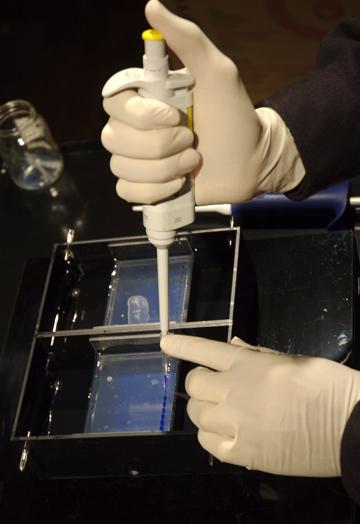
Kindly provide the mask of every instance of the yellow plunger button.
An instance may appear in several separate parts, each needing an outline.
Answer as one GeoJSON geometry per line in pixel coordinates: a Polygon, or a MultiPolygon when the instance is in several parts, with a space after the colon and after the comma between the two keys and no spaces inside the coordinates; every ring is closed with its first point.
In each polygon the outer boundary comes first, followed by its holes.
{"type": "Polygon", "coordinates": [[[162,34],[158,31],[155,29],[147,29],[149,30],[145,30],[142,34],[142,39],[145,40],[153,41],[164,40],[164,38],[162,34]]]}

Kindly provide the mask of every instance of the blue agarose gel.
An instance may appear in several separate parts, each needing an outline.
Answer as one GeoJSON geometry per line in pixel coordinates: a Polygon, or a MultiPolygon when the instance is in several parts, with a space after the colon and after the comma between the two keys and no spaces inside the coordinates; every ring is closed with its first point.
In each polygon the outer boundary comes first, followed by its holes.
{"type": "Polygon", "coordinates": [[[160,351],[153,352],[106,354],[99,354],[93,381],[86,422],[85,431],[90,433],[109,432],[155,432],[171,430],[175,403],[175,392],[177,377],[177,361],[172,358],[172,364],[166,377],[164,377],[162,366],[162,355],[160,351]]]}
{"type": "MultiPolygon", "coordinates": [[[[94,374],[89,399],[85,429],[89,433],[112,432],[155,432],[171,430],[175,405],[175,395],[178,364],[176,359],[170,359],[170,365],[165,377],[163,369],[163,353],[159,350],[159,336],[142,338],[133,334],[131,341],[118,338],[112,343],[110,339],[95,342],[96,360],[94,374]]],[[[136,334],[136,324],[159,323],[159,308],[156,258],[132,259],[122,260],[116,258],[111,276],[104,325],[132,325],[136,334]]],[[[190,289],[193,260],[193,256],[186,244],[187,253],[173,256],[169,260],[169,319],[174,322],[182,322],[186,320],[190,289]]]]}
{"type": "MultiPolygon", "coordinates": [[[[105,317],[104,325],[121,325],[126,324],[130,325],[159,322],[159,312],[158,289],[156,257],[149,259],[116,261],[112,274],[110,290],[105,317]]],[[[192,255],[186,255],[169,257],[169,321],[180,322],[186,320],[188,302],[192,268],[192,255]]]]}

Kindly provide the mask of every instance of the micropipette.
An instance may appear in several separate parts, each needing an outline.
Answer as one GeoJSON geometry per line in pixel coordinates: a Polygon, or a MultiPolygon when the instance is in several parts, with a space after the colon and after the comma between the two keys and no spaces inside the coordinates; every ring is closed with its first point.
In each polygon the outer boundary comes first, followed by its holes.
{"type": "MultiPolygon", "coordinates": [[[[120,71],[111,77],[104,86],[102,93],[104,99],[124,90],[133,88],[137,89],[141,96],[160,100],[175,107],[184,113],[187,117],[188,126],[192,129],[192,93],[190,89],[194,82],[192,76],[184,70],[174,72],[169,70],[169,64],[166,52],[164,37],[156,29],[150,29],[143,32],[142,37],[145,43],[145,52],[143,56],[143,68],[131,68],[120,71]]],[[[167,200],[154,205],[143,205],[143,221],[149,241],[156,247],[157,253],[158,284],[159,300],[159,313],[161,337],[167,335],[169,330],[169,302],[168,297],[169,275],[169,248],[175,240],[176,230],[192,223],[195,218],[195,205],[192,187],[192,178],[188,176],[184,185],[180,192],[167,200]]],[[[169,368],[169,361],[167,356],[164,352],[163,359],[164,374],[167,375],[169,368]]]]}

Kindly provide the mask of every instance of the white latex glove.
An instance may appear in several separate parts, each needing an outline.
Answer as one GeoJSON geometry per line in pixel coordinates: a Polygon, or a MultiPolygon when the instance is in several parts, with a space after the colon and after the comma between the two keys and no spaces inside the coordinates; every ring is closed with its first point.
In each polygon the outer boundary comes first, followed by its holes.
{"type": "Polygon", "coordinates": [[[152,203],[168,197],[178,191],[184,183],[184,175],[193,170],[195,175],[195,199],[197,204],[234,203],[250,199],[258,194],[269,192],[284,192],[294,188],[303,178],[305,170],[292,137],[283,120],[274,110],[267,108],[254,109],[234,63],[227,57],[223,55],[196,25],[172,14],[158,0],[151,0],[146,4],[145,12],[148,22],[163,34],[169,47],[173,50],[195,78],[194,97],[194,128],[197,145],[193,148],[194,134],[181,124],[178,110],[158,101],[141,99],[132,91],[124,92],[104,100],[104,108],[111,118],[102,133],[102,144],[112,153],[111,170],[118,177],[117,192],[125,200],[133,202],[152,203]]]}
{"type": "Polygon", "coordinates": [[[170,335],[161,340],[161,347],[169,355],[194,362],[207,367],[198,367],[190,371],[186,379],[186,390],[189,395],[188,412],[190,418],[199,429],[198,438],[201,445],[219,460],[270,473],[297,476],[312,476],[331,477],[340,475],[340,447],[343,430],[354,406],[360,398],[360,373],[333,361],[315,357],[296,357],[278,353],[266,348],[255,348],[238,339],[228,344],[190,336],[170,335]]]}

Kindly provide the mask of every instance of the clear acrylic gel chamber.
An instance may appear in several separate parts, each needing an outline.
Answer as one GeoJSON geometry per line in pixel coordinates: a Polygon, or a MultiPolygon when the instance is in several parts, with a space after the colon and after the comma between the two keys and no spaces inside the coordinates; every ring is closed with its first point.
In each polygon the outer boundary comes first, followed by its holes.
{"type": "MultiPolygon", "coordinates": [[[[162,356],[160,352],[156,262],[155,248],[143,237],[126,238],[55,245],[49,267],[35,327],[27,346],[26,365],[13,425],[12,440],[22,449],[22,467],[30,463],[40,476],[61,477],[81,477],[150,474],[180,474],[209,471],[209,456],[197,442],[196,429],[186,415],[185,376],[192,364],[173,360],[166,386],[162,372],[162,356]]],[[[233,333],[233,315],[238,286],[237,276],[240,236],[238,227],[180,233],[170,252],[170,327],[173,332],[205,337],[226,342],[231,340],[233,333]]],[[[215,467],[224,469],[232,467],[216,463],[215,467]]]]}

